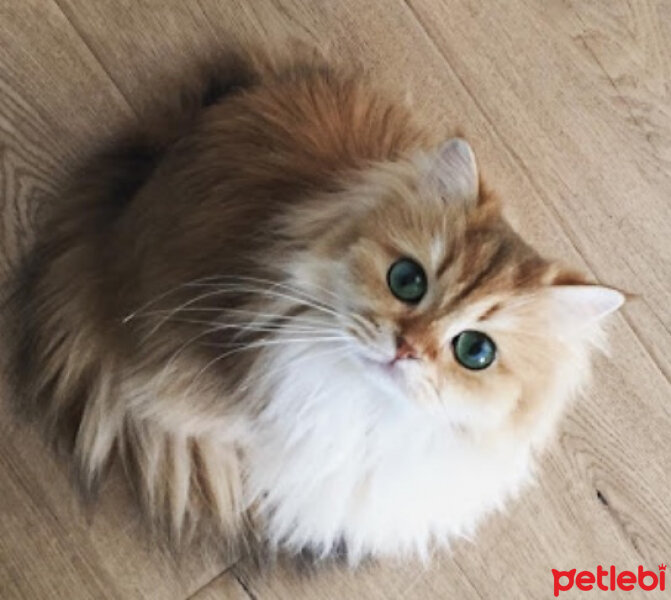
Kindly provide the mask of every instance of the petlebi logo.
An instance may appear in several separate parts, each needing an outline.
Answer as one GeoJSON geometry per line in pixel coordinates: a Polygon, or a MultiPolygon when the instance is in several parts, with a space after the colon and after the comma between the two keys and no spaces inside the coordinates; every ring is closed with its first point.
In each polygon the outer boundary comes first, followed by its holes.
{"type": "Polygon", "coordinates": [[[561,592],[571,590],[574,586],[581,591],[589,591],[593,589],[599,589],[605,591],[631,591],[635,589],[646,591],[658,590],[665,591],[666,587],[666,564],[660,564],[657,571],[647,570],[640,564],[636,572],[623,570],[618,572],[614,565],[607,568],[598,565],[595,572],[585,570],[578,572],[575,568],[567,571],[552,570],[554,581],[554,596],[558,597],[561,592]]]}

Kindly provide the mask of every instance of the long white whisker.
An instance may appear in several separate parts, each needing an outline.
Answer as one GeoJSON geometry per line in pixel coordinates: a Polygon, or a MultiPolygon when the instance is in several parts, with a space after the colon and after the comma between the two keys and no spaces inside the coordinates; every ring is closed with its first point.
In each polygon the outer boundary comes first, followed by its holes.
{"type": "MultiPolygon", "coordinates": [[[[160,300],[184,287],[195,287],[208,285],[207,282],[214,282],[209,285],[217,285],[216,281],[242,281],[267,284],[276,287],[280,287],[302,295],[311,300],[319,302],[330,308],[334,308],[333,306],[321,300],[314,295],[304,290],[293,287],[285,282],[256,277],[244,276],[211,275],[199,278],[177,285],[154,297],[123,318],[122,322],[125,323],[136,317],[146,309],[160,300]]],[[[312,284],[319,289],[337,299],[337,294],[318,284],[312,284]]]]}
{"type": "Polygon", "coordinates": [[[297,295],[275,289],[277,287],[283,287],[281,283],[267,288],[244,287],[231,284],[198,284],[199,287],[210,287],[215,286],[224,291],[228,291],[255,294],[264,294],[279,298],[290,300],[297,303],[309,306],[332,315],[339,316],[335,311],[333,306],[319,300],[302,297],[297,295]]]}
{"type": "Polygon", "coordinates": [[[240,344],[238,348],[233,349],[223,353],[212,359],[197,372],[184,394],[188,396],[192,387],[203,374],[216,363],[230,356],[243,351],[259,348],[263,348],[280,344],[290,344],[323,342],[342,341],[346,339],[344,336],[338,336],[336,337],[310,338],[298,338],[280,339],[262,340],[258,342],[253,342],[249,344],[240,344]]]}
{"type": "MultiPolygon", "coordinates": [[[[269,284],[273,286],[281,287],[304,295],[313,300],[320,300],[313,294],[311,294],[307,291],[290,285],[288,282],[279,280],[273,280],[265,278],[241,275],[222,275],[216,278],[217,280],[230,281],[238,281],[265,284],[269,284]]],[[[322,291],[337,299],[339,298],[337,294],[321,285],[313,283],[313,286],[322,291]]]]}
{"type": "Polygon", "coordinates": [[[298,325],[290,327],[284,324],[272,325],[257,325],[253,322],[243,323],[237,323],[223,322],[215,320],[210,320],[176,317],[171,320],[178,323],[212,325],[212,331],[224,331],[228,329],[235,330],[239,333],[247,331],[254,332],[297,333],[328,333],[338,331],[332,328],[328,329],[322,327],[304,326],[298,325]]]}
{"type": "MultiPolygon", "coordinates": [[[[301,323],[319,325],[324,325],[324,321],[320,319],[307,317],[300,315],[290,315],[278,313],[257,312],[252,310],[241,309],[221,307],[185,307],[178,312],[212,312],[226,314],[258,317],[258,319],[265,319],[269,321],[295,321],[301,323]]],[[[137,315],[138,317],[165,316],[172,313],[172,309],[159,309],[146,312],[137,315]]]]}
{"type": "Polygon", "coordinates": [[[145,340],[156,332],[162,326],[175,314],[195,303],[204,299],[223,294],[230,293],[249,293],[258,294],[290,300],[292,302],[310,306],[316,310],[341,318],[343,317],[331,309],[300,298],[296,298],[292,296],[275,290],[251,288],[242,288],[237,286],[235,287],[217,287],[217,289],[192,298],[173,310],[165,317],[158,322],[145,336],[145,340]]]}
{"type": "Polygon", "coordinates": [[[121,322],[126,323],[134,318],[145,309],[154,304],[160,300],[184,287],[206,281],[214,278],[217,276],[208,276],[189,281],[175,286],[156,296],[142,305],[134,311],[123,318],[121,322]]]}
{"type": "Polygon", "coordinates": [[[334,335],[332,336],[314,337],[292,338],[282,338],[266,340],[261,340],[249,343],[241,342],[236,343],[218,342],[212,342],[211,345],[215,347],[263,347],[267,346],[288,344],[327,341],[338,341],[348,339],[342,335],[334,335]]]}
{"type": "Polygon", "coordinates": [[[151,329],[144,337],[144,341],[150,337],[176,314],[183,310],[185,308],[201,300],[203,300],[209,297],[215,296],[221,293],[218,289],[192,298],[176,308],[172,310],[151,329]]]}
{"type": "MultiPolygon", "coordinates": [[[[185,342],[174,352],[166,363],[158,379],[158,386],[160,386],[172,366],[179,356],[190,346],[195,343],[200,339],[208,335],[222,331],[225,331],[228,327],[220,325],[215,322],[203,322],[212,326],[199,332],[195,335],[191,337],[185,342]]],[[[304,335],[313,331],[300,331],[292,332],[279,327],[278,329],[269,329],[265,331],[271,333],[294,333],[300,335],[304,335]]],[[[315,331],[313,332],[328,336],[330,331],[315,331]]],[[[254,344],[255,342],[246,343],[242,342],[237,346],[244,346],[254,344]]],[[[253,332],[265,332],[261,328],[257,330],[250,330],[253,332]]],[[[309,338],[317,340],[318,338],[309,338]]]]}

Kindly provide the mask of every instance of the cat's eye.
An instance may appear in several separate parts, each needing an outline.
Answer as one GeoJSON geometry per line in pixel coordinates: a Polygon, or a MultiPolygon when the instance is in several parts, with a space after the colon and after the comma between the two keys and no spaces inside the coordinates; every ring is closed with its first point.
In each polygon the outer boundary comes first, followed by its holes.
{"type": "Polygon", "coordinates": [[[387,275],[387,282],[390,289],[394,296],[405,303],[414,304],[418,303],[426,293],[427,289],[427,278],[422,266],[413,260],[408,258],[402,258],[391,265],[387,275]]]}
{"type": "Polygon", "coordinates": [[[480,331],[467,330],[456,336],[453,341],[454,356],[459,363],[466,368],[472,370],[480,370],[489,367],[493,362],[496,356],[496,346],[492,339],[480,331]]]}

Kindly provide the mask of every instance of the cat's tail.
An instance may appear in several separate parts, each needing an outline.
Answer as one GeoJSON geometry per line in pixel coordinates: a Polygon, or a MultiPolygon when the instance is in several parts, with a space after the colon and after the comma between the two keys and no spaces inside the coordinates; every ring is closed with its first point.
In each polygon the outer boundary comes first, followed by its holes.
{"type": "Polygon", "coordinates": [[[187,134],[207,107],[252,86],[257,79],[257,70],[241,53],[229,53],[194,68],[189,84],[173,94],[175,100],[163,102],[161,109],[138,120],[73,172],[38,224],[35,244],[8,276],[0,306],[4,341],[8,342],[6,367],[22,414],[49,415],[49,431],[56,436],[68,428],[69,447],[75,447],[78,422],[93,388],[102,385],[99,373],[114,366],[105,363],[95,343],[96,332],[90,330],[90,324],[103,322],[106,316],[100,307],[120,291],[109,284],[116,260],[109,250],[115,222],[155,170],[163,155],[174,142],[187,134]],[[68,421],[75,426],[60,427],[61,421],[68,421]]]}
{"type": "MultiPolygon", "coordinates": [[[[270,72],[277,74],[282,68],[277,56],[230,53],[196,69],[198,82],[177,95],[177,101],[140,120],[79,169],[49,208],[51,213],[36,233],[36,245],[14,272],[0,317],[4,317],[3,338],[9,348],[0,354],[8,357],[6,370],[17,412],[41,425],[47,438],[72,457],[73,472],[85,496],[94,497],[104,474],[116,457],[122,460],[148,514],[161,522],[162,509],[172,516],[168,529],[177,535],[191,524],[208,521],[202,515],[214,517],[219,530],[235,529],[235,519],[240,518],[239,491],[225,485],[240,478],[235,450],[219,447],[205,438],[180,439],[150,424],[134,420],[120,388],[129,356],[126,335],[119,325],[119,301],[129,294],[129,282],[120,268],[114,228],[172,145],[196,127],[203,110],[231,96],[243,93],[270,72]]],[[[317,54],[306,57],[303,62],[319,61],[317,54]]]]}
{"type": "Polygon", "coordinates": [[[164,153],[194,125],[204,109],[255,84],[257,71],[240,55],[232,54],[199,69],[198,83],[179,93],[171,107],[139,121],[75,171],[49,209],[50,213],[38,227],[35,245],[9,275],[3,288],[0,309],[3,370],[11,391],[10,403],[24,420],[40,425],[47,439],[72,459],[73,473],[85,497],[95,497],[100,482],[115,457],[121,457],[125,466],[138,474],[135,487],[146,510],[154,517],[167,507],[174,520],[163,528],[176,537],[207,514],[218,519],[218,529],[232,529],[233,515],[240,513],[237,492],[224,489],[225,473],[214,473],[216,461],[221,469],[237,468],[234,457],[207,440],[178,440],[130,420],[118,387],[123,376],[124,345],[113,332],[118,326],[114,302],[125,282],[123,277],[114,275],[117,263],[113,244],[115,223],[153,173],[164,153]],[[155,479],[142,488],[142,477],[150,467],[156,467],[155,479]]]}

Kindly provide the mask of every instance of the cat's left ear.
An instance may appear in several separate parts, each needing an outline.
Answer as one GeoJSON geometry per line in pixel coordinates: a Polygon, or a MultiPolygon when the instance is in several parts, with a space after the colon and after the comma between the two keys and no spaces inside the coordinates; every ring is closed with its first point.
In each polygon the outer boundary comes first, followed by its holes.
{"type": "Polygon", "coordinates": [[[451,199],[473,203],[477,202],[479,191],[479,176],[474,152],[468,142],[461,138],[453,138],[444,143],[436,152],[432,166],[432,178],[438,183],[441,195],[451,199]]]}
{"type": "Polygon", "coordinates": [[[560,333],[569,334],[585,327],[596,323],[621,307],[626,299],[623,293],[615,289],[599,285],[553,285],[544,290],[551,304],[552,318],[560,333]]]}

